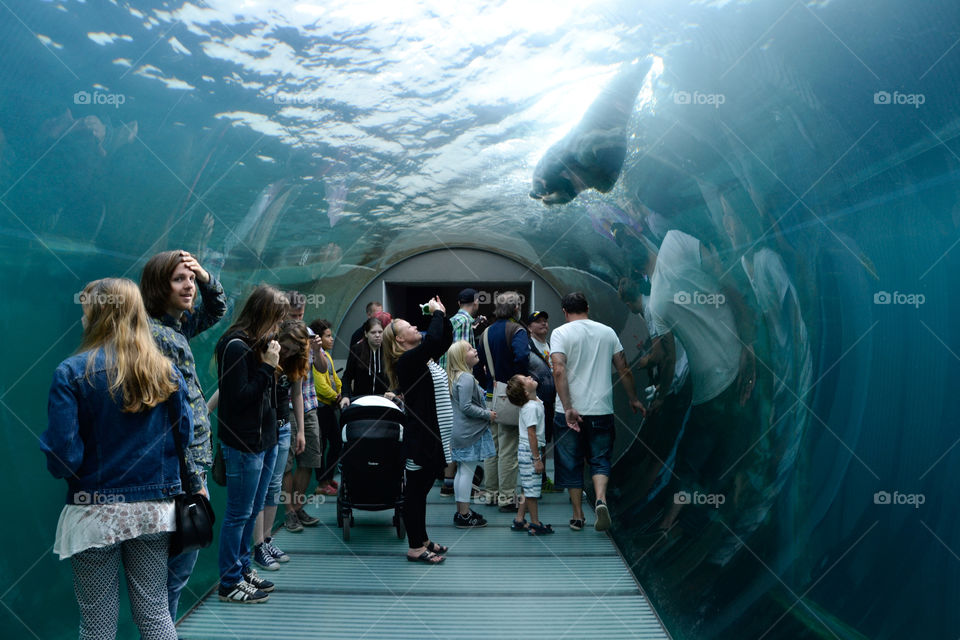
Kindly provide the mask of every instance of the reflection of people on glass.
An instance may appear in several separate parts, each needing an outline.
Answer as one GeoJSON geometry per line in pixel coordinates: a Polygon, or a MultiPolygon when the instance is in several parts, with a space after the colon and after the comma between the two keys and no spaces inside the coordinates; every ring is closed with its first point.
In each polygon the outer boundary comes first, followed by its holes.
{"type": "Polygon", "coordinates": [[[750,247],[741,258],[741,264],[754,292],[767,329],[771,368],[775,377],[771,412],[764,429],[770,429],[769,439],[774,443],[771,452],[774,460],[780,460],[778,475],[794,462],[806,420],[805,396],[809,389],[812,373],[812,360],[806,325],[803,319],[797,293],[780,255],[767,246],[754,247],[754,241],[746,226],[730,212],[724,215],[724,226],[735,248],[750,247]]]}
{"type": "Polygon", "coordinates": [[[664,349],[661,376],[662,382],[673,380],[676,360],[674,333],[687,350],[693,389],[691,413],[677,450],[676,473],[680,481],[674,481],[674,499],[654,536],[654,543],[666,538],[682,508],[699,494],[721,495],[733,476],[729,471],[751,442],[751,428],[744,408],[755,386],[754,327],[752,315],[735,285],[726,278],[715,252],[696,238],[674,229],[667,233],[657,255],[638,244],[636,250],[645,252],[633,259],[643,265],[642,272],[650,278],[651,290],[648,308],[664,349]]]}
{"type": "Polygon", "coordinates": [[[760,526],[787,480],[795,462],[807,422],[806,396],[809,390],[812,376],[812,361],[806,326],[803,320],[797,294],[780,255],[767,246],[757,247],[747,222],[737,218],[725,200],[721,199],[725,213],[723,220],[724,227],[735,249],[744,250],[740,263],[755,294],[766,328],[768,354],[766,358],[772,371],[772,396],[761,426],[762,434],[748,456],[736,518],[730,523],[735,535],[728,535],[710,557],[711,562],[722,566],[729,562],[743,543],[744,538],[760,526]]]}
{"type": "Polygon", "coordinates": [[[644,310],[650,298],[642,293],[642,284],[624,278],[618,287],[621,299],[633,313],[642,315],[647,325],[650,336],[644,344],[640,345],[641,355],[636,364],[637,369],[647,369],[651,374],[651,386],[645,399],[647,406],[646,417],[638,439],[645,455],[639,470],[640,483],[635,494],[645,502],[654,497],[667,483],[672,467],[677,444],[687,418],[692,396],[692,385],[686,353],[676,336],[673,337],[675,354],[674,374],[672,381],[663,381],[663,367],[665,363],[666,352],[662,342],[664,338],[656,334],[652,315],[644,310]]]}

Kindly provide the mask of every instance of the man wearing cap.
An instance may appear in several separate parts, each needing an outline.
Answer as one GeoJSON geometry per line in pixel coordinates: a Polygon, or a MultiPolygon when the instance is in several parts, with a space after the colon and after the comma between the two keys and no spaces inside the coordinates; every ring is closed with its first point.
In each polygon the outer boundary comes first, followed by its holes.
{"type": "MultiPolygon", "coordinates": [[[[534,311],[526,317],[526,324],[529,332],[530,358],[530,375],[538,381],[537,396],[543,403],[545,415],[550,417],[546,422],[545,437],[546,443],[553,443],[553,417],[556,393],[550,356],[550,346],[548,340],[549,325],[548,321],[549,317],[548,313],[544,311],[534,311]]],[[[547,475],[543,474],[544,491],[553,491],[553,483],[547,475]]]]}
{"type": "MultiPolygon", "coordinates": [[[[477,291],[471,288],[466,288],[459,292],[458,297],[459,311],[449,318],[453,331],[453,343],[463,339],[476,348],[474,328],[479,307],[478,295],[477,291]]],[[[440,358],[439,365],[446,368],[446,359],[445,355],[440,358]]]]}

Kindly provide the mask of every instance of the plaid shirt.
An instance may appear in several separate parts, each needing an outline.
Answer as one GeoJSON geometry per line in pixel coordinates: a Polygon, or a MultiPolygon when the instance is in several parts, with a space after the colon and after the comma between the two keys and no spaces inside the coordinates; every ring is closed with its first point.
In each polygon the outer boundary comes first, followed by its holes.
{"type": "MultiPolygon", "coordinates": [[[[463,339],[468,342],[474,347],[476,347],[473,327],[474,319],[470,314],[461,308],[456,314],[449,318],[449,322],[451,323],[453,332],[453,343],[463,339]]],[[[439,363],[441,367],[446,368],[446,357],[445,355],[440,358],[439,363]]]]}
{"type": "MultiPolygon", "coordinates": [[[[201,296],[200,307],[184,312],[178,320],[167,313],[160,319],[150,318],[151,333],[163,354],[175,364],[183,376],[189,403],[193,413],[194,423],[193,441],[188,450],[196,466],[210,467],[213,461],[210,424],[207,407],[196,370],[195,360],[189,345],[189,340],[218,322],[226,312],[226,300],[221,284],[211,276],[209,283],[196,282],[201,296]]],[[[190,487],[193,492],[199,491],[200,485],[190,487]]]]}
{"type": "Polygon", "coordinates": [[[312,349],[308,349],[308,371],[307,375],[302,381],[303,408],[304,413],[318,408],[319,402],[316,394],[314,377],[313,376],[313,356],[312,349]]]}

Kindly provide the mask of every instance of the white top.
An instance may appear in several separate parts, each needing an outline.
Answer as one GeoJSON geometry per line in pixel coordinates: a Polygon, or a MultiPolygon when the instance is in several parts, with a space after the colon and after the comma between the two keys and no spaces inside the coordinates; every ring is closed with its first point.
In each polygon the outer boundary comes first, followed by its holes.
{"type": "Polygon", "coordinates": [[[704,270],[701,263],[701,243],[696,238],[676,230],[671,230],[666,235],[661,246],[651,280],[651,291],[649,307],[657,333],[661,334],[671,331],[677,336],[689,355],[689,364],[693,385],[693,404],[698,405],[713,399],[733,383],[738,373],[741,345],[733,313],[728,302],[722,299],[721,286],[715,275],[704,270]]]}
{"type": "Polygon", "coordinates": [[[544,357],[548,365],[552,368],[552,363],[550,357],[550,347],[549,342],[541,342],[536,338],[531,335],[531,340],[544,357]]]}
{"type": "Polygon", "coordinates": [[[453,411],[447,374],[445,369],[431,359],[428,363],[428,367],[432,375],[435,393],[436,409],[439,429],[446,463],[448,464],[452,461],[450,444],[452,436],[453,418],[453,411]]]}
{"type": "MultiPolygon", "coordinates": [[[[607,415],[613,413],[613,356],[623,350],[620,340],[612,328],[589,319],[573,320],[552,331],[550,340],[553,354],[564,354],[566,358],[566,377],[573,407],[582,415],[607,415]]],[[[556,411],[561,414],[564,410],[558,394],[556,401],[556,411]]]]}
{"type": "MultiPolygon", "coordinates": [[[[669,394],[674,394],[678,393],[685,383],[689,373],[689,364],[686,352],[676,335],[674,333],[675,361],[674,376],[667,392],[669,394]]],[[[655,325],[653,314],[647,311],[644,317],[650,336],[654,337],[658,335],[655,325]]],[[[644,309],[649,309],[649,296],[642,296],[644,309]]]]}
{"type": "Polygon", "coordinates": [[[55,536],[54,552],[63,560],[88,549],[106,547],[116,543],[150,534],[176,531],[174,499],[83,505],[65,505],[60,515],[55,536]]]}
{"type": "Polygon", "coordinates": [[[528,443],[529,440],[527,431],[530,426],[536,426],[536,434],[538,447],[545,447],[545,416],[543,402],[539,399],[529,400],[520,408],[519,417],[519,437],[528,443]]]}
{"type": "Polygon", "coordinates": [[[775,251],[764,247],[755,252],[750,262],[745,255],[742,259],[742,263],[765,319],[771,339],[770,351],[777,379],[776,390],[781,387],[801,389],[797,380],[809,381],[812,370],[807,329],[801,313],[798,297],[781,257],[775,251]]]}

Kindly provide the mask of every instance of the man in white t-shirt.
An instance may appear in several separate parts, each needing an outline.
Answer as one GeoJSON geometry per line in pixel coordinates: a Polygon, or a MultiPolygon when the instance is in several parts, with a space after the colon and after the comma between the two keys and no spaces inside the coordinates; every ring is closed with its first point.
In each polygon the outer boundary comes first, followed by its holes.
{"type": "Polygon", "coordinates": [[[630,405],[635,412],[644,408],[634,389],[634,378],[626,362],[622,345],[612,328],[588,319],[588,303],[583,293],[575,292],[564,296],[561,305],[567,322],[551,333],[551,356],[557,393],[554,421],[555,435],[556,487],[568,489],[573,509],[573,517],[570,521],[571,529],[579,531],[585,525],[582,507],[583,463],[589,461],[596,498],[596,530],[603,531],[611,526],[606,497],[615,431],[613,411],[613,372],[615,368],[630,400],[630,405]]]}
{"type": "MultiPolygon", "coordinates": [[[[673,484],[677,491],[657,534],[665,538],[683,506],[690,501],[690,492],[704,489],[708,483],[713,493],[733,476],[731,467],[750,445],[750,422],[743,409],[755,387],[754,318],[741,293],[725,273],[715,252],[696,238],[677,230],[671,230],[666,235],[657,254],[636,246],[636,251],[645,253],[642,270],[650,279],[650,298],[647,306],[658,334],[666,338],[675,334],[686,350],[693,387],[692,408],[684,434],[678,446],[675,471],[681,482],[673,484]]],[[[662,342],[666,352],[661,368],[662,380],[672,380],[676,357],[673,340],[667,339],[662,342]]]]}

